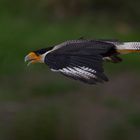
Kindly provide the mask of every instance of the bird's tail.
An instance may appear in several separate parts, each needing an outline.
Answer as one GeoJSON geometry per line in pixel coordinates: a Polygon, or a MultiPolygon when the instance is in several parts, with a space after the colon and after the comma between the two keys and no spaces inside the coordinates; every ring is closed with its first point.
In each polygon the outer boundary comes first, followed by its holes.
{"type": "Polygon", "coordinates": [[[125,54],[129,53],[140,52],[140,42],[124,42],[126,43],[117,44],[116,47],[117,47],[117,51],[121,54],[125,54]]]}

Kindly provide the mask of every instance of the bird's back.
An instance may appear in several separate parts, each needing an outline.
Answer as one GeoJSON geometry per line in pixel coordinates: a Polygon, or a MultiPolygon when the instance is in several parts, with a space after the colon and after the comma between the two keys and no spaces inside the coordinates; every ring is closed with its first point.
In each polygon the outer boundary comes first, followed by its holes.
{"type": "Polygon", "coordinates": [[[58,53],[61,53],[78,54],[76,55],[81,54],[81,55],[84,54],[82,55],[86,54],[84,55],[89,54],[102,54],[107,52],[111,49],[114,48],[115,50],[115,45],[113,43],[105,41],[93,40],[68,40],[70,41],[66,41],[60,44],[55,46],[53,50],[54,51],[58,53]]]}

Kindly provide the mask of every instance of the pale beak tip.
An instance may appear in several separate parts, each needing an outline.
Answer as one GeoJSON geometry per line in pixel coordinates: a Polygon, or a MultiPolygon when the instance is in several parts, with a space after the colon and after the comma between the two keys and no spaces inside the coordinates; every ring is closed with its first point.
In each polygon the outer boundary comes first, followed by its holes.
{"type": "Polygon", "coordinates": [[[27,55],[26,57],[25,55],[24,62],[27,62],[29,60],[27,55]]]}
{"type": "Polygon", "coordinates": [[[24,62],[27,62],[26,56],[24,59],[24,62]]]}

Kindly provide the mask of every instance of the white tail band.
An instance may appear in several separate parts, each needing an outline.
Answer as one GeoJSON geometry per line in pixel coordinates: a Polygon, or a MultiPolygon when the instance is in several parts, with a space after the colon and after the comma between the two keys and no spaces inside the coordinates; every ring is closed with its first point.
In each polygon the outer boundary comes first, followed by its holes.
{"type": "Polygon", "coordinates": [[[126,43],[118,44],[116,46],[119,51],[120,50],[140,50],[140,42],[124,42],[126,43]]]}

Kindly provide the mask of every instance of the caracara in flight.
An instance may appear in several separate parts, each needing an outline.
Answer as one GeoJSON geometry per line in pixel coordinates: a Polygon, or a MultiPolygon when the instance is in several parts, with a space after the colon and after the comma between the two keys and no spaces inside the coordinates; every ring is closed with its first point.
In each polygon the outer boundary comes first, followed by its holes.
{"type": "Polygon", "coordinates": [[[123,54],[135,52],[140,52],[140,42],[122,42],[111,40],[90,40],[80,39],[78,40],[70,40],[49,48],[46,48],[35,51],[30,52],[25,58],[25,62],[28,62],[28,64],[34,63],[38,62],[47,64],[52,71],[61,73],[66,76],[73,79],[82,81],[83,82],[90,84],[95,84],[99,82],[109,81],[107,77],[104,73],[103,64],[104,61],[109,61],[115,63],[121,62],[123,60],[118,55],[123,54]]]}

